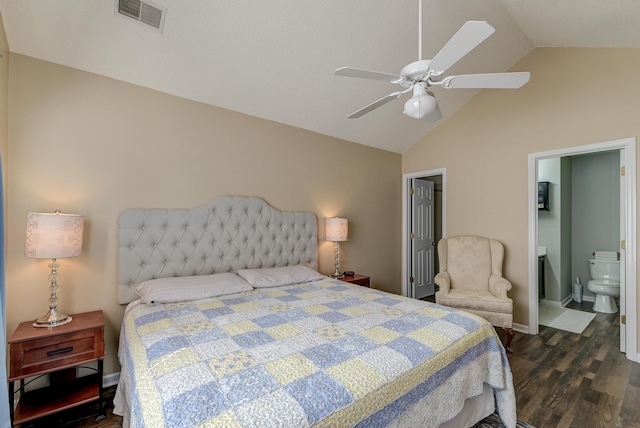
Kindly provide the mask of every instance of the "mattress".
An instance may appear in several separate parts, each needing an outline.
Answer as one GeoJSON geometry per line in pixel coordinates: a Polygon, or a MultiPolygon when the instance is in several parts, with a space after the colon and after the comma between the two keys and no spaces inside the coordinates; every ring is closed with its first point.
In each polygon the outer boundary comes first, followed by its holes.
{"type": "Polygon", "coordinates": [[[515,402],[511,373],[505,351],[492,326],[473,314],[328,278],[308,283],[261,289],[201,300],[149,305],[136,300],[127,306],[121,330],[119,356],[122,368],[114,413],[123,415],[124,427],[184,427],[207,426],[234,427],[369,427],[402,426],[402,421],[419,420],[424,427],[437,426],[457,416],[467,398],[481,395],[487,385],[493,392],[496,408],[507,427],[516,427],[515,402]]]}

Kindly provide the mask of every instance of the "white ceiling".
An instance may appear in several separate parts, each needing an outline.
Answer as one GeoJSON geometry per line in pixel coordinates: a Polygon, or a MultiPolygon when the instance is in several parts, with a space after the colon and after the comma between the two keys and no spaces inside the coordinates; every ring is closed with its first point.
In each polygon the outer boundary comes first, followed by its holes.
{"type": "MultiPolygon", "coordinates": [[[[405,65],[418,59],[418,0],[151,0],[155,4],[168,8],[163,33],[116,15],[113,0],[0,0],[0,7],[11,52],[17,53],[95,73],[182,97],[402,154],[436,126],[402,115],[404,100],[396,100],[358,119],[347,119],[346,115],[399,88],[384,82],[333,76],[333,70],[344,65],[396,74],[405,65]]],[[[506,70],[535,47],[640,47],[640,0],[424,0],[423,27],[423,58],[431,58],[467,20],[485,20],[497,29],[493,35],[449,70],[448,74],[498,72],[506,70]]],[[[445,118],[476,94],[476,90],[434,88],[435,93],[445,118]]]]}

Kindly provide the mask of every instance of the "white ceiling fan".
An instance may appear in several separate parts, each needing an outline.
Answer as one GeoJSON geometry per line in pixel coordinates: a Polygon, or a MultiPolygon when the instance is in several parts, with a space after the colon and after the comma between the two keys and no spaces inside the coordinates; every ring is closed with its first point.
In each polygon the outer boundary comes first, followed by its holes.
{"type": "Polygon", "coordinates": [[[335,75],[386,81],[399,85],[405,89],[387,95],[360,109],[349,115],[350,119],[358,118],[371,111],[413,90],[413,96],[404,104],[404,112],[407,116],[418,119],[426,118],[427,122],[435,122],[441,119],[442,115],[435,98],[428,87],[435,86],[440,86],[447,89],[466,88],[499,88],[512,89],[519,88],[528,82],[530,78],[530,73],[524,72],[477,74],[455,75],[444,77],[445,71],[494,33],[495,29],[485,21],[468,21],[459,30],[431,60],[422,60],[422,0],[419,0],[419,60],[406,65],[398,75],[346,67],[342,67],[335,70],[335,75]]]}

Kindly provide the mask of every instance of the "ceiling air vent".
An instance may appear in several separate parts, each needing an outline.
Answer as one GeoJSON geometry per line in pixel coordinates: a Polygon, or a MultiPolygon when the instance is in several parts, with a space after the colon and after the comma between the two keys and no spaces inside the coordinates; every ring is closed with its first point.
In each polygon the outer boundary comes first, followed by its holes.
{"type": "Polygon", "coordinates": [[[166,11],[166,8],[160,6],[148,1],[132,0],[115,0],[115,14],[129,18],[154,28],[162,33],[166,11]]]}

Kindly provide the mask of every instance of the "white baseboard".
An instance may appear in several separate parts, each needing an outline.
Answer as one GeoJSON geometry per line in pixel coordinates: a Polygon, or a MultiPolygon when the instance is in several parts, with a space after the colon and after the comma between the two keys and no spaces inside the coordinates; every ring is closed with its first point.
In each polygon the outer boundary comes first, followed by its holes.
{"type": "Polygon", "coordinates": [[[119,380],[120,374],[120,372],[110,374],[106,375],[103,376],[103,387],[109,387],[115,385],[117,385],[119,380]]]}
{"type": "Polygon", "coordinates": [[[561,305],[561,306],[565,307],[565,306],[573,301],[573,297],[571,295],[562,300],[561,305]]]}
{"type": "MultiPolygon", "coordinates": [[[[545,304],[558,307],[564,307],[568,304],[575,300],[572,298],[574,297],[570,296],[566,298],[561,302],[554,301],[545,299],[540,301],[539,303],[545,304]]],[[[583,295],[582,297],[582,301],[585,302],[591,302],[591,303],[595,302],[595,296],[583,295]]]]}
{"type": "Polygon", "coordinates": [[[520,324],[514,323],[513,324],[513,328],[514,330],[522,333],[529,334],[529,330],[528,326],[520,324]]]}

